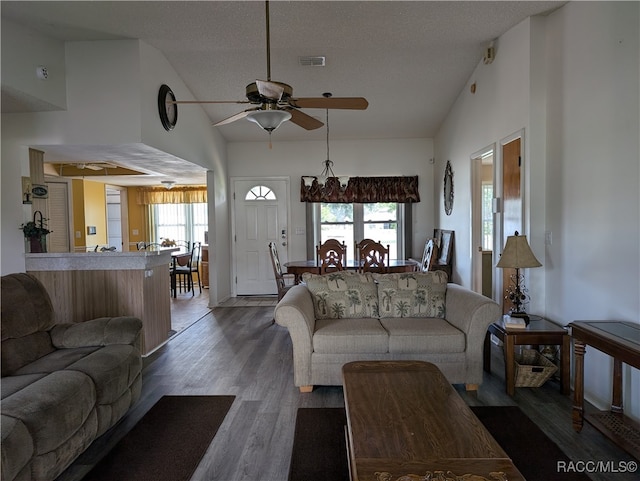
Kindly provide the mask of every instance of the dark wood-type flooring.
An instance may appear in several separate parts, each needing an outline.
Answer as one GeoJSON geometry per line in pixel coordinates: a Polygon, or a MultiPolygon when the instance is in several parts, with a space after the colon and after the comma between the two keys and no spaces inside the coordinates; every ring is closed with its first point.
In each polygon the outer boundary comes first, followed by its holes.
{"type": "MultiPolygon", "coordinates": [[[[273,307],[217,307],[198,320],[199,311],[193,298],[194,323],[178,332],[162,347],[144,360],[142,399],[118,425],[96,441],[57,481],[77,481],[164,395],[235,395],[236,399],[221,427],[193,476],[192,481],[287,481],[297,408],[302,407],[344,407],[342,387],[316,387],[312,393],[302,394],[293,385],[291,341],[286,329],[272,323],[273,307]]],[[[560,394],[557,382],[550,381],[540,388],[517,388],[513,399],[505,394],[504,367],[499,347],[493,345],[492,374],[487,374],[477,393],[467,393],[462,386],[454,386],[468,405],[518,405],[572,460],[614,462],[632,459],[587,424],[580,435],[574,432],[571,423],[571,399],[560,394]]],[[[626,481],[637,480],[638,473],[590,473],[594,481],[626,481]]],[[[204,291],[198,298],[205,299],[209,292],[204,291]]],[[[206,301],[199,300],[206,307],[206,301]]]]}

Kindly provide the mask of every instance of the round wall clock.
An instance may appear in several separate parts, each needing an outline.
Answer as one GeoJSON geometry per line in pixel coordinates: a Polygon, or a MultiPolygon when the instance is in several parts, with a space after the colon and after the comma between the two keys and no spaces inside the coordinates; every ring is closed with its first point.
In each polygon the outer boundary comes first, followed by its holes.
{"type": "Polygon", "coordinates": [[[174,94],[168,86],[163,84],[160,88],[158,95],[158,107],[160,119],[165,130],[170,131],[175,127],[177,121],[178,113],[177,104],[173,103],[176,99],[174,94]]]}
{"type": "Polygon", "coordinates": [[[447,161],[444,177],[444,201],[445,211],[446,215],[450,215],[452,211],[453,204],[454,198],[454,193],[453,174],[451,165],[450,161],[447,161]]]}

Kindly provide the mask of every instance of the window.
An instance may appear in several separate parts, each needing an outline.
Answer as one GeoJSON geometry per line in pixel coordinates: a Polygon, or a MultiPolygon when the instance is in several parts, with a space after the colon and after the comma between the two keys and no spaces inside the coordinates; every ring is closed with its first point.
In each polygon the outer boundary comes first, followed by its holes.
{"type": "Polygon", "coordinates": [[[245,197],[245,200],[276,200],[275,193],[269,188],[265,186],[255,186],[248,191],[245,197]]]}
{"type": "Polygon", "coordinates": [[[347,245],[347,257],[352,259],[355,244],[366,237],[390,246],[389,259],[404,258],[404,251],[402,237],[403,204],[393,203],[355,203],[351,204],[339,203],[320,203],[313,205],[316,209],[316,233],[317,243],[321,243],[330,238],[335,238],[347,245]]]}
{"type": "Polygon", "coordinates": [[[482,186],[482,249],[486,251],[491,251],[493,248],[493,213],[492,209],[493,189],[493,183],[483,183],[482,186]]]}
{"type": "Polygon", "coordinates": [[[195,203],[191,204],[152,204],[155,227],[156,238],[154,242],[160,243],[162,238],[174,240],[197,241],[204,241],[205,237],[205,233],[208,229],[207,207],[207,203],[195,203]]]}

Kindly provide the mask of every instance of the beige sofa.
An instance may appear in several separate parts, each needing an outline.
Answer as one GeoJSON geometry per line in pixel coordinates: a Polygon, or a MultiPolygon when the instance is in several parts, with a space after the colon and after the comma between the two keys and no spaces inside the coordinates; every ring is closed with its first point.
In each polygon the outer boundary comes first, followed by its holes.
{"type": "Polygon", "coordinates": [[[35,277],[21,273],[2,276],[1,402],[1,473],[3,481],[42,481],[53,480],[98,437],[118,422],[140,397],[142,360],[139,349],[142,324],[139,319],[130,317],[100,318],[76,324],[61,324],[56,322],[50,298],[43,286],[35,277]]]}
{"type": "Polygon", "coordinates": [[[314,385],[342,385],[341,367],[346,363],[358,360],[421,360],[436,364],[452,384],[465,384],[468,389],[477,389],[483,378],[483,343],[488,326],[501,316],[500,306],[492,300],[458,285],[449,283],[444,272],[415,272],[399,274],[362,274],[342,271],[326,275],[304,274],[302,284],[293,287],[276,306],[274,315],[276,323],[289,329],[293,347],[294,383],[303,392],[311,391],[314,385]]]}

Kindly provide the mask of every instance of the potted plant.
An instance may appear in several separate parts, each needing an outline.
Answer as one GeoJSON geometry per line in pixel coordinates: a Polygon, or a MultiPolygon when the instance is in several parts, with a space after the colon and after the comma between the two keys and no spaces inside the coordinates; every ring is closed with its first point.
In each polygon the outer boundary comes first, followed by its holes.
{"type": "Polygon", "coordinates": [[[24,223],[19,227],[23,232],[25,239],[28,239],[30,243],[30,252],[37,253],[46,252],[46,235],[51,232],[45,225],[47,219],[43,218],[42,213],[39,211],[34,212],[33,220],[24,223]]]}

